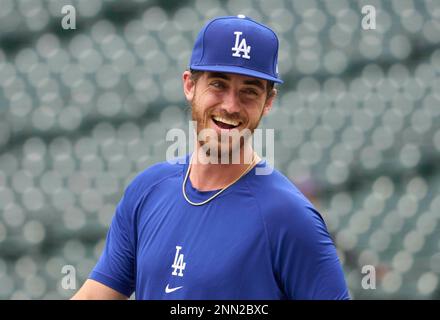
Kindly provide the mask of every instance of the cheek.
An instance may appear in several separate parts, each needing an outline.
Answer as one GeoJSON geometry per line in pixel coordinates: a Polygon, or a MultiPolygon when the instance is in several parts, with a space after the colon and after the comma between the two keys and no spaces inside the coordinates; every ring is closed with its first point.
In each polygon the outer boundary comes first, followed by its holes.
{"type": "Polygon", "coordinates": [[[210,113],[219,103],[219,98],[211,94],[201,94],[197,96],[196,96],[194,100],[193,107],[196,106],[198,114],[199,113],[210,113]]]}
{"type": "Polygon", "coordinates": [[[193,100],[192,107],[193,118],[197,121],[204,126],[208,123],[208,119],[214,108],[211,107],[212,105],[210,100],[203,96],[198,96],[193,100]]]}
{"type": "Polygon", "coordinates": [[[264,110],[264,105],[261,103],[253,103],[248,109],[247,107],[248,115],[253,121],[256,120],[260,119],[263,114],[264,110]]]}

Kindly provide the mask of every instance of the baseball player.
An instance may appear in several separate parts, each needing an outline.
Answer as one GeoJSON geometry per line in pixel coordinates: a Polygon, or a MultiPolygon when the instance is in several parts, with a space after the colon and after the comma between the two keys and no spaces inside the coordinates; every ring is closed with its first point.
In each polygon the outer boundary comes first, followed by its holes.
{"type": "MultiPolygon", "coordinates": [[[[257,174],[257,170],[269,165],[252,150],[251,144],[211,137],[196,141],[194,152],[177,163],[164,162],[151,166],[137,176],[126,189],[116,209],[107,237],[103,253],[88,279],[73,298],[78,299],[126,299],[135,293],[136,299],[350,299],[340,262],[334,245],[321,216],[308,199],[284,176],[277,169],[268,174],[257,174]],[[225,155],[228,160],[236,149],[241,157],[239,163],[224,163],[212,161],[225,155]],[[248,161],[244,161],[246,154],[250,154],[248,161]]],[[[262,117],[267,115],[271,109],[277,92],[273,83],[283,83],[278,74],[277,65],[279,41],[276,35],[270,28],[247,17],[240,15],[214,18],[204,26],[196,39],[188,70],[183,73],[183,91],[192,108],[192,118],[196,122],[198,135],[207,129],[220,135],[256,129],[262,117]]]]}

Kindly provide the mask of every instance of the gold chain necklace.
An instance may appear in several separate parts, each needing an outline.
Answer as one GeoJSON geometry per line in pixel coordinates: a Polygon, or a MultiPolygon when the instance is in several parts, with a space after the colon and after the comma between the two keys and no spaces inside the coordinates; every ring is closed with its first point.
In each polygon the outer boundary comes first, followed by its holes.
{"type": "Polygon", "coordinates": [[[185,177],[182,185],[182,189],[183,195],[187,202],[195,206],[199,206],[203,205],[207,203],[215,198],[228,188],[235,183],[253,168],[256,157],[256,155],[254,151],[252,160],[250,164],[242,174],[236,179],[220,190],[215,194],[206,200],[202,202],[197,203],[190,200],[186,194],[185,188],[188,177],[190,172],[191,164],[194,153],[191,157],[185,177]]]}

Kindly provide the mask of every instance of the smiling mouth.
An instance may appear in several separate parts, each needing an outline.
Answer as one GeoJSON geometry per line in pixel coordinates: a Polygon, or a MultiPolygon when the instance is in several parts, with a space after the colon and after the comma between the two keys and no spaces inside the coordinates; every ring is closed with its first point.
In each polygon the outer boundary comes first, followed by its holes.
{"type": "Polygon", "coordinates": [[[227,119],[219,116],[213,116],[212,119],[213,121],[219,128],[224,129],[230,130],[239,127],[242,123],[242,122],[234,120],[227,119]]]}

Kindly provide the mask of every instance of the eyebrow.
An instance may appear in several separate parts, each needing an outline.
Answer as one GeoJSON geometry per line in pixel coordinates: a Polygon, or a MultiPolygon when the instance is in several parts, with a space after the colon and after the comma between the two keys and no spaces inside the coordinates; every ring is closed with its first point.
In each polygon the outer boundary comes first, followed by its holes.
{"type": "MultiPolygon", "coordinates": [[[[209,72],[207,77],[209,78],[207,79],[214,78],[220,78],[226,80],[230,80],[230,78],[227,74],[220,72],[209,72]]],[[[264,91],[266,89],[262,81],[257,79],[252,79],[254,80],[244,80],[244,83],[248,85],[253,85],[258,87],[264,91]]]]}

